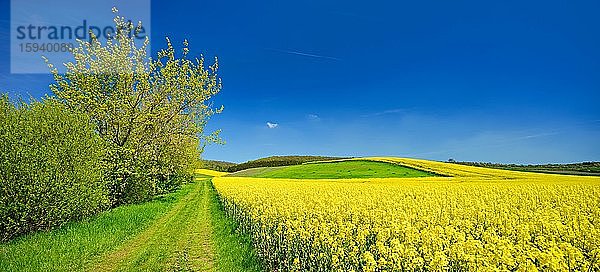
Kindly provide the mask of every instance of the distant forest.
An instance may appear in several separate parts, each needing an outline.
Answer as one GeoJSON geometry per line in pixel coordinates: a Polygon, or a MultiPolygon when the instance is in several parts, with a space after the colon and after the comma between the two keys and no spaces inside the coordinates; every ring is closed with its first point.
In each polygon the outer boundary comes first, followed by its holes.
{"type": "Polygon", "coordinates": [[[587,162],[564,164],[552,164],[530,165],[508,164],[473,162],[459,162],[451,160],[447,162],[465,165],[484,167],[517,171],[537,172],[544,173],[566,174],[581,175],[589,175],[600,176],[600,162],[587,162]]]}
{"type": "Polygon", "coordinates": [[[331,160],[344,159],[343,157],[312,156],[311,156],[273,156],[269,157],[257,159],[238,164],[230,162],[211,160],[203,160],[201,166],[202,168],[225,172],[235,172],[251,168],[266,167],[272,167],[283,166],[296,165],[308,162],[321,161],[327,161],[331,160]]]}

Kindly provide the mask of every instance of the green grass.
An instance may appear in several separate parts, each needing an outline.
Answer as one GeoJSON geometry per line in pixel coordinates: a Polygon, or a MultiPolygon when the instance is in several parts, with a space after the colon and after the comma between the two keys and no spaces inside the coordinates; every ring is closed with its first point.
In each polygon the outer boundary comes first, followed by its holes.
{"type": "Polygon", "coordinates": [[[350,178],[376,178],[399,177],[421,177],[434,176],[434,174],[394,164],[382,162],[368,161],[353,160],[349,161],[328,162],[320,163],[311,163],[285,167],[266,172],[260,172],[253,177],[273,178],[317,179],[350,178]]]}
{"type": "Polygon", "coordinates": [[[262,271],[261,266],[252,247],[252,241],[250,236],[237,231],[238,224],[226,215],[221,204],[218,199],[216,191],[211,183],[209,192],[211,197],[210,207],[212,218],[212,222],[217,263],[216,264],[216,271],[246,271],[250,272],[257,271],[262,271]]]}
{"type": "Polygon", "coordinates": [[[16,239],[4,244],[0,244],[0,271],[85,271],[86,267],[105,253],[115,249],[144,230],[153,222],[172,207],[174,203],[192,189],[191,185],[187,185],[174,193],[159,197],[152,201],[143,204],[122,206],[93,217],[87,220],[71,223],[53,231],[33,233],[16,239]]]}
{"type": "Polygon", "coordinates": [[[222,210],[215,191],[212,187],[209,178],[198,176],[193,183],[185,185],[175,193],[169,194],[150,202],[138,205],[122,206],[85,221],[70,224],[54,231],[33,234],[16,239],[9,243],[0,245],[0,271],[200,271],[260,271],[260,265],[255,257],[249,237],[236,233],[236,223],[229,219],[222,210]]]}

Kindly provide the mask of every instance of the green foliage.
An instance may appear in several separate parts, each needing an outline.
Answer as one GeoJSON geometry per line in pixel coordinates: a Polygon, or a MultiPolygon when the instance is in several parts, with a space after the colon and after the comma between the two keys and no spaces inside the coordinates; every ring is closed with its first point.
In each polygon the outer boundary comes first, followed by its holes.
{"type": "Polygon", "coordinates": [[[48,229],[62,224],[70,220],[77,219],[94,214],[108,207],[109,201],[106,187],[102,181],[102,173],[99,166],[102,155],[103,143],[94,130],[94,126],[85,115],[69,111],[60,103],[52,99],[47,99],[42,102],[34,102],[29,105],[21,102],[16,106],[10,102],[7,96],[3,95],[0,99],[0,240],[7,240],[20,234],[42,229],[48,229]]]}
{"type": "Polygon", "coordinates": [[[265,167],[273,167],[282,166],[297,165],[308,162],[321,161],[325,161],[343,159],[342,157],[337,157],[311,156],[273,156],[250,161],[235,165],[228,168],[228,172],[234,172],[252,168],[265,167]]]}
{"type": "Polygon", "coordinates": [[[198,168],[207,169],[223,172],[228,172],[230,168],[238,164],[235,163],[222,161],[210,160],[203,160],[199,162],[198,168]]]}
{"type": "Polygon", "coordinates": [[[133,27],[125,18],[117,16],[115,21],[117,32],[104,45],[94,37],[88,42],[82,40],[72,52],[75,61],[65,64],[67,73],[61,74],[46,60],[57,82],[50,87],[60,100],[71,109],[85,113],[91,117],[101,138],[106,141],[107,154],[103,161],[110,190],[111,201],[113,205],[143,201],[154,195],[169,191],[191,178],[191,174],[204,145],[211,142],[220,142],[217,131],[206,136],[204,127],[211,116],[222,111],[213,107],[209,100],[221,90],[221,81],[217,75],[218,61],[205,68],[203,57],[192,60],[188,59],[189,45],[186,40],[179,59],[169,39],[167,49],[159,51],[157,59],[150,59],[147,54],[148,38],[139,48],[129,34],[133,27]]]}

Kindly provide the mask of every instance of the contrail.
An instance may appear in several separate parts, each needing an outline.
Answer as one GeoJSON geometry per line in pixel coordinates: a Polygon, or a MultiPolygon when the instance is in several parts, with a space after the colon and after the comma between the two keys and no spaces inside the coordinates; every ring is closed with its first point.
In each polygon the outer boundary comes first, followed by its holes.
{"type": "Polygon", "coordinates": [[[335,57],[320,55],[313,54],[296,51],[285,50],[273,49],[268,49],[271,50],[279,52],[296,55],[303,56],[311,57],[315,58],[328,59],[339,61],[341,61],[341,59],[335,57]]]}
{"type": "Polygon", "coordinates": [[[392,109],[376,112],[368,114],[361,115],[360,117],[364,117],[362,118],[369,117],[374,117],[383,115],[392,114],[403,113],[408,112],[408,109],[400,108],[395,108],[397,109],[392,109]]]}

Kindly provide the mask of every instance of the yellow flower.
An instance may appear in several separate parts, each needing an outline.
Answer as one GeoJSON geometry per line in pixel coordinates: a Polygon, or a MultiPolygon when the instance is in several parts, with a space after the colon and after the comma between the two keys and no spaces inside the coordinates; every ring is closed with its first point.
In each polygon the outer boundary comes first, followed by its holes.
{"type": "Polygon", "coordinates": [[[517,270],[522,271],[549,270],[593,270],[598,266],[593,256],[600,256],[600,225],[595,224],[600,214],[600,178],[516,172],[402,158],[369,158],[375,160],[396,163],[445,175],[445,177],[360,179],[342,180],[336,181],[234,177],[215,177],[213,182],[225,209],[253,239],[258,254],[273,271],[288,270],[301,264],[303,269],[319,269],[323,271],[476,270],[517,270]]]}

